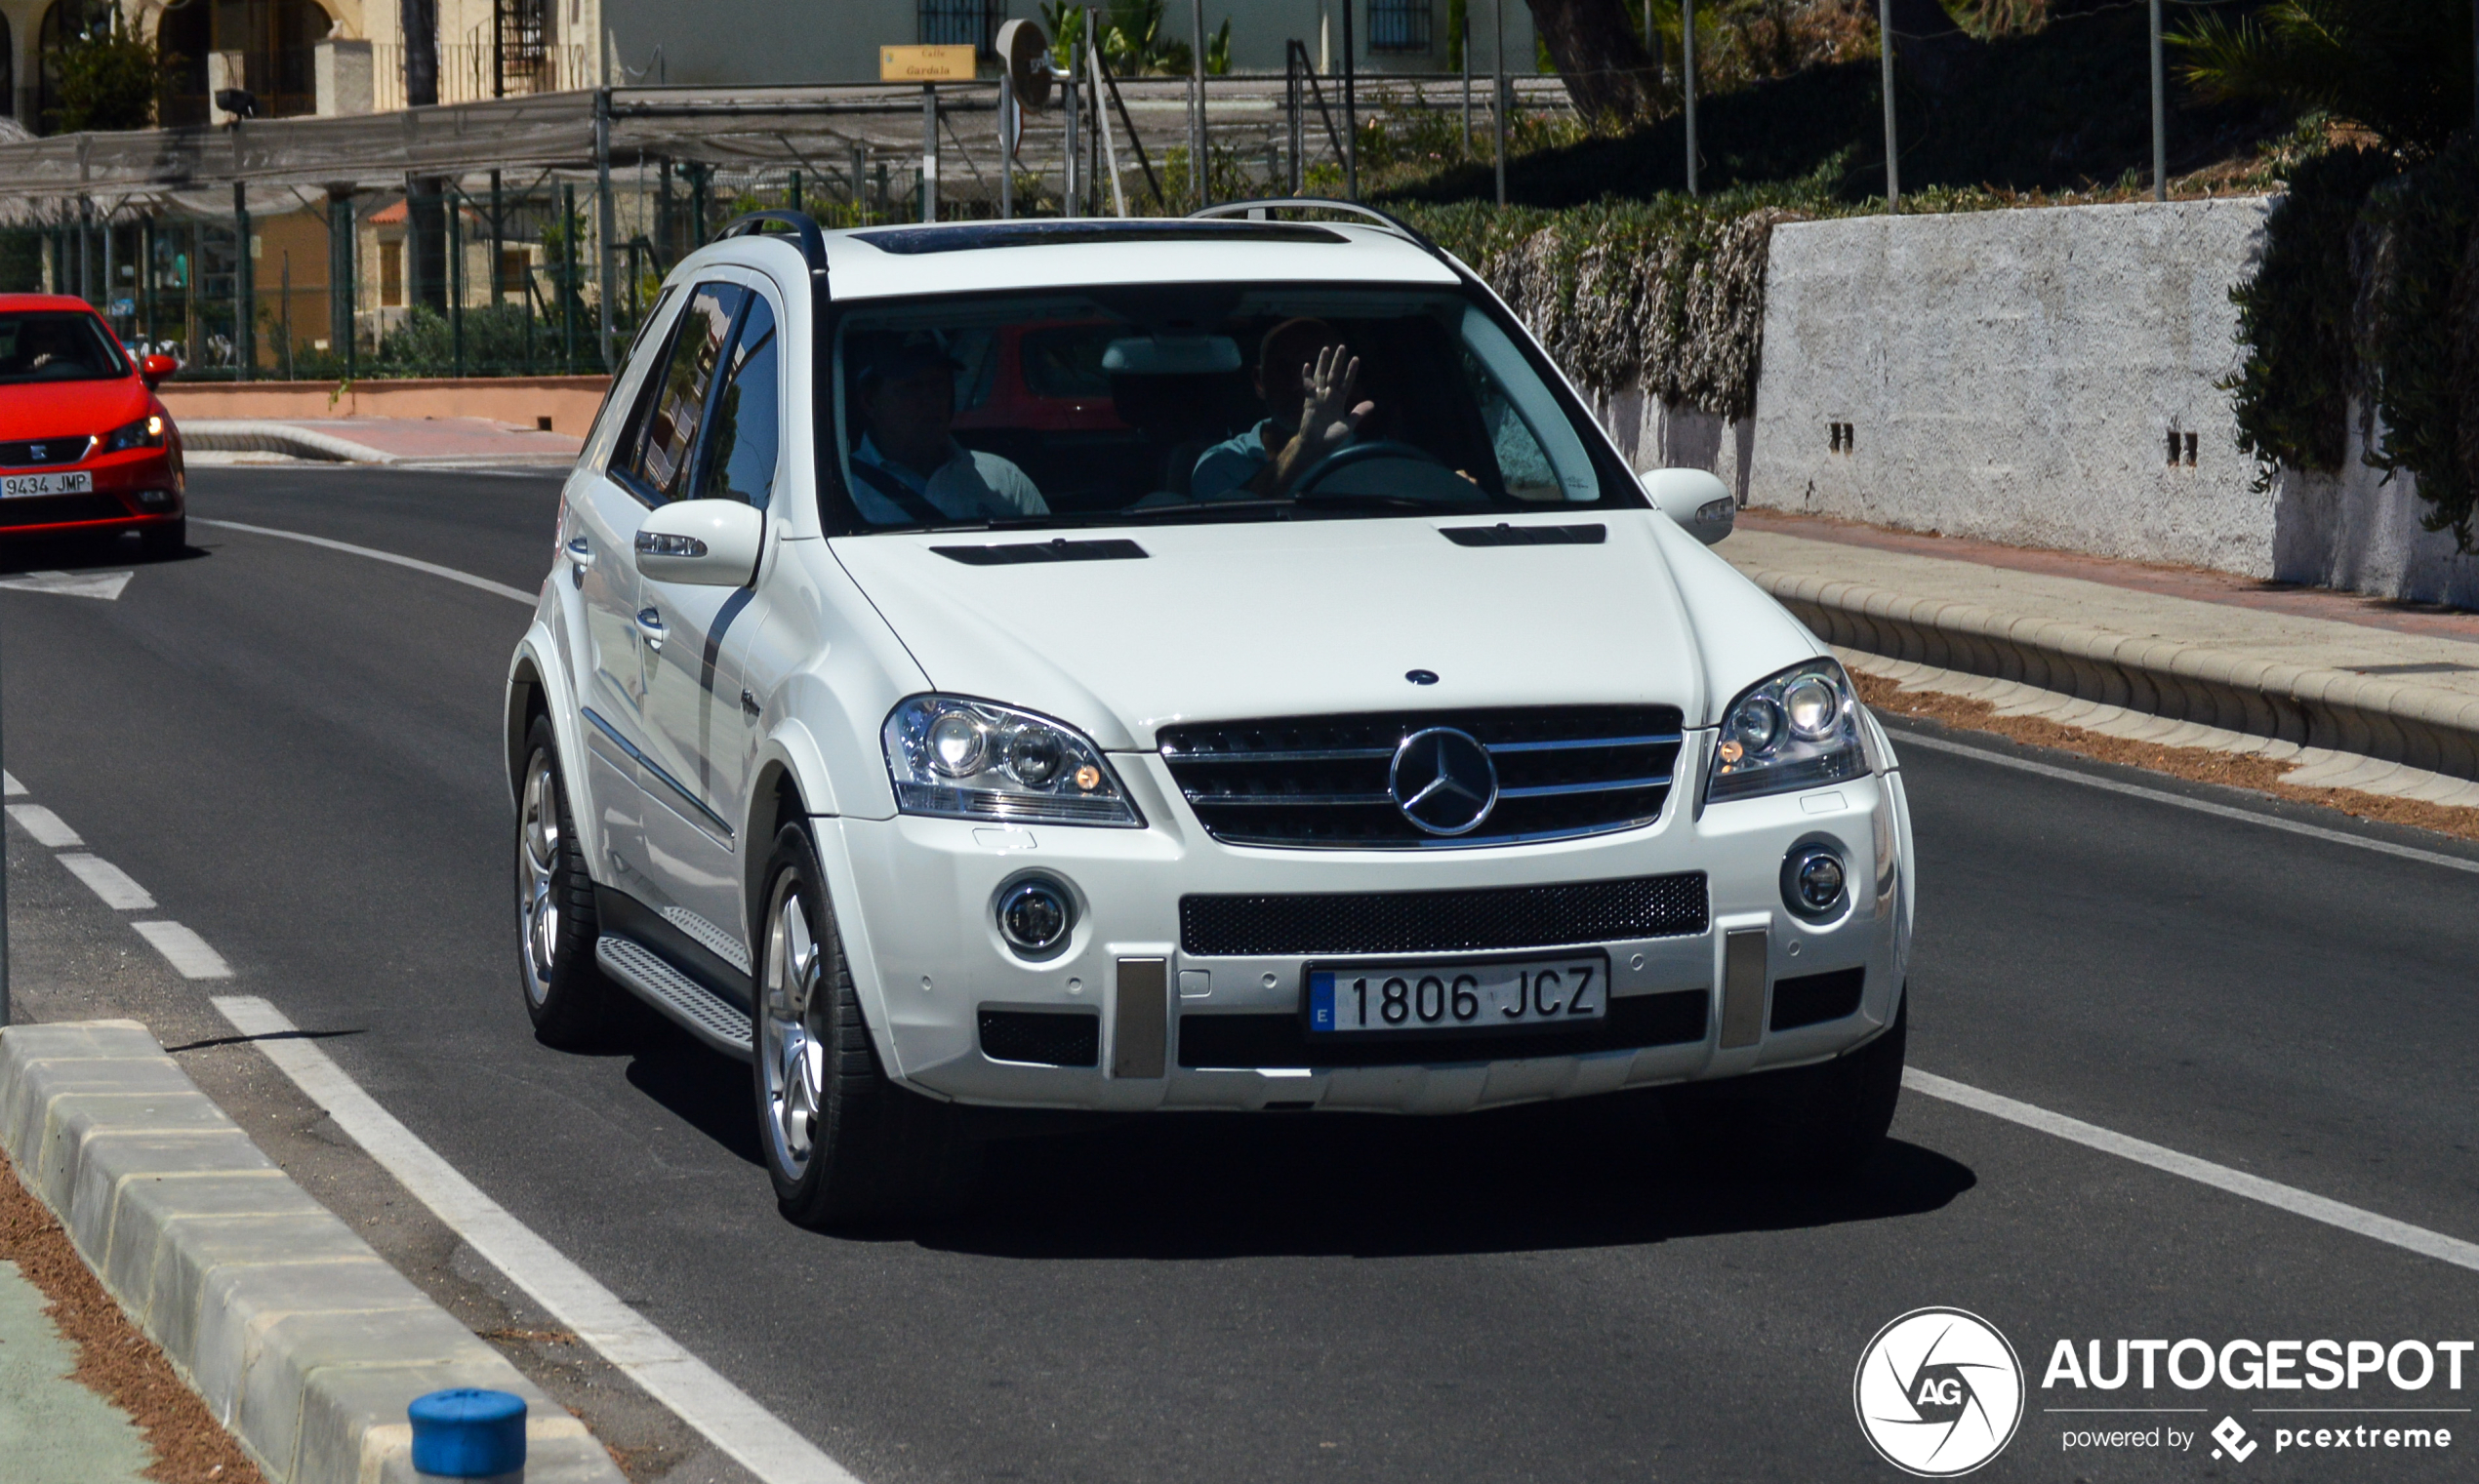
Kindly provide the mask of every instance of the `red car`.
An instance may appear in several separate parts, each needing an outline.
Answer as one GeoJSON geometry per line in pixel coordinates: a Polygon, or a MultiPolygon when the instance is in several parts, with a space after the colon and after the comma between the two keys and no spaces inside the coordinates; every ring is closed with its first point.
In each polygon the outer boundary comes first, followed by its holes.
{"type": "Polygon", "coordinates": [[[134,359],[94,308],[74,297],[0,294],[0,539],[38,535],[111,535],[137,530],[148,556],[176,555],[185,547],[184,471],[180,437],[153,387],[177,366],[167,355],[134,359]]]}

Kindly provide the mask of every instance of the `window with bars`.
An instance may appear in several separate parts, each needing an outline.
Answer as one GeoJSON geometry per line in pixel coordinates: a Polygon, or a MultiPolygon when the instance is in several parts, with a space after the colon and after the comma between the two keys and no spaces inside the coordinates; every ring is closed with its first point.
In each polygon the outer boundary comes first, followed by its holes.
{"type": "Polygon", "coordinates": [[[971,45],[984,54],[991,50],[1004,0],[918,0],[918,40],[921,45],[971,45]]]}
{"type": "Polygon", "coordinates": [[[1433,16],[1432,0],[1368,0],[1368,50],[1373,53],[1428,53],[1432,48],[1433,16]]]}

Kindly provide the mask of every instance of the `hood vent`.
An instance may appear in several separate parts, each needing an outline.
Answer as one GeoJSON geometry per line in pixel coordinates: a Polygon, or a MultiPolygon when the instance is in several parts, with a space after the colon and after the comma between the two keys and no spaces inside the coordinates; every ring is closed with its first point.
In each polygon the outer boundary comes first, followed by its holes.
{"type": "Polygon", "coordinates": [[[1492,526],[1465,526],[1437,528],[1448,541],[1465,547],[1486,547],[1523,545],[1600,544],[1605,541],[1605,527],[1600,524],[1516,526],[1508,522],[1492,526]]]}
{"type": "Polygon", "coordinates": [[[1057,562],[1145,559],[1150,555],[1138,542],[1123,539],[1081,541],[1060,539],[1045,542],[930,547],[935,553],[961,564],[976,566],[993,566],[1057,562]]]}

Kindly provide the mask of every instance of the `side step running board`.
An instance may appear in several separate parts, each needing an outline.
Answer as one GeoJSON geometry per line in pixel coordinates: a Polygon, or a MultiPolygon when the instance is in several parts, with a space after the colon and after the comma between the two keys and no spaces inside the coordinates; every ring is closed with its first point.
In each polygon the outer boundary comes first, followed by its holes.
{"type": "Polygon", "coordinates": [[[596,958],[603,970],[710,1047],[747,1062],[752,1055],[752,1029],[751,1017],[687,977],[640,943],[619,935],[605,934],[597,938],[596,958]]]}

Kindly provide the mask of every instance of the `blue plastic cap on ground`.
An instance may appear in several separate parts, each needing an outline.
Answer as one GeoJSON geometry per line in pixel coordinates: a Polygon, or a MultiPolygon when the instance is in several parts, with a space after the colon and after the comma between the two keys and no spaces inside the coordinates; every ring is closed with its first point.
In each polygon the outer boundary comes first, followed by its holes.
{"type": "Polygon", "coordinates": [[[526,1404],[521,1397],[503,1391],[475,1388],[456,1388],[429,1393],[413,1401],[407,1409],[412,1427],[412,1464],[419,1473],[457,1478],[479,1478],[514,1472],[524,1466],[526,1452],[526,1404]]]}

